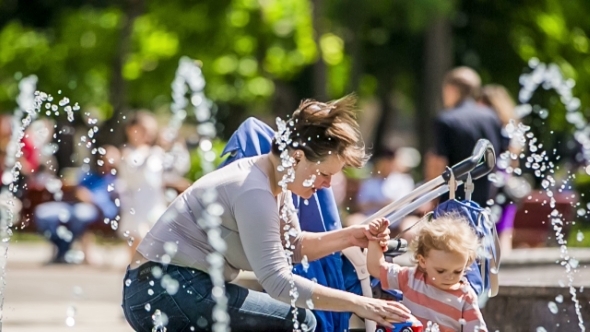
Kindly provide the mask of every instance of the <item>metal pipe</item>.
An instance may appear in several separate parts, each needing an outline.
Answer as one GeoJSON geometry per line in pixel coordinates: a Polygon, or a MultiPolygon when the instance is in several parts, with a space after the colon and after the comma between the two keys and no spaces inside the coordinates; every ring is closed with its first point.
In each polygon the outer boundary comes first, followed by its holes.
{"type": "Polygon", "coordinates": [[[395,201],[387,205],[375,213],[364,220],[362,224],[365,224],[377,218],[381,218],[391,214],[405,205],[409,203],[418,197],[427,193],[439,186],[446,183],[442,175],[428,182],[413,190],[412,192],[398,200],[395,201]]]}

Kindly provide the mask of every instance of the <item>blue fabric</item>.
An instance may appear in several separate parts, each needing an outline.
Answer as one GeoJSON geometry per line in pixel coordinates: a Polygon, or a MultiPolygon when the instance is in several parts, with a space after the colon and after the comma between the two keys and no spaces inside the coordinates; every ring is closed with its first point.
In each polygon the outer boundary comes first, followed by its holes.
{"type": "MultiPolygon", "coordinates": [[[[335,253],[318,260],[311,262],[306,270],[300,263],[294,267],[294,273],[302,276],[311,280],[316,280],[319,284],[333,288],[348,291],[360,295],[362,288],[352,265],[346,258],[339,253],[335,253]]],[[[230,155],[221,165],[222,167],[238,159],[264,154],[270,152],[274,135],[274,130],[261,121],[255,118],[247,118],[231,137],[221,155],[230,155]]],[[[319,190],[306,202],[302,201],[299,197],[294,195],[294,203],[299,213],[299,219],[302,230],[312,232],[324,232],[342,228],[336,203],[331,189],[327,188],[319,190]]],[[[331,312],[313,310],[317,320],[317,332],[347,331],[351,313],[331,312]]]]}
{"type": "Polygon", "coordinates": [[[109,185],[114,185],[116,178],[110,174],[101,175],[96,173],[89,172],[84,174],[79,184],[81,186],[86,188],[92,192],[92,202],[99,207],[105,218],[113,219],[117,216],[119,209],[116,205],[114,195],[108,189],[109,185]]]}
{"type": "MultiPolygon", "coordinates": [[[[483,246],[486,253],[491,253],[495,258],[497,253],[492,241],[486,240],[492,238],[492,228],[495,225],[485,223],[486,218],[483,218],[484,209],[479,206],[475,201],[468,201],[448,200],[438,205],[434,211],[434,218],[450,213],[457,213],[466,218],[478,236],[482,241],[483,246]]],[[[484,257],[471,265],[466,273],[466,277],[478,296],[490,290],[490,286],[489,276],[490,272],[489,268],[490,262],[490,257],[484,257]],[[481,273],[481,263],[484,263],[484,277],[481,273]]]]}

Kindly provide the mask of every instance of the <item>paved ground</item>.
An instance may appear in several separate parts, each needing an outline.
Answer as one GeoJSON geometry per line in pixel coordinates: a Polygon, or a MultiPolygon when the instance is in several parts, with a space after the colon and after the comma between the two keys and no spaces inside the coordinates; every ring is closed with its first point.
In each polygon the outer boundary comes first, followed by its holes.
{"type": "MultiPolygon", "coordinates": [[[[50,249],[47,245],[40,243],[17,244],[10,244],[7,274],[7,284],[5,289],[3,331],[12,332],[46,332],[69,331],[97,332],[101,331],[118,332],[131,331],[123,319],[122,312],[119,306],[123,272],[126,258],[126,248],[122,246],[100,248],[100,255],[107,264],[100,267],[43,265],[49,258],[50,249]],[[76,312],[68,322],[75,324],[71,327],[67,326],[68,312],[76,312]]],[[[516,251],[509,257],[505,258],[500,277],[501,284],[528,286],[532,285],[555,286],[567,281],[563,268],[555,264],[560,252],[555,249],[537,249],[533,251],[516,251]]],[[[580,261],[580,270],[575,276],[575,285],[590,286],[590,258],[590,249],[570,251],[571,255],[580,261]]]]}
{"type": "Polygon", "coordinates": [[[109,250],[101,250],[101,256],[112,258],[112,263],[99,267],[67,265],[43,265],[49,258],[50,248],[44,245],[27,245],[13,244],[9,249],[7,275],[7,284],[5,289],[3,331],[26,332],[41,331],[48,332],[67,331],[96,332],[100,331],[119,332],[133,331],[123,319],[122,311],[119,306],[125,257],[125,248],[120,247],[109,250]]]}

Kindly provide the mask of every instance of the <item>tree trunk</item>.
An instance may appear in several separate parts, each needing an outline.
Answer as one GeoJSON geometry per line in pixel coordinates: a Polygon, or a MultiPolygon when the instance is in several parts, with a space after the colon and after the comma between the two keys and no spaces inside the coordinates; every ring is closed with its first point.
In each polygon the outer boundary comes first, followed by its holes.
{"type": "Polygon", "coordinates": [[[325,62],[323,60],[320,45],[320,38],[323,32],[322,13],[323,15],[323,4],[322,0],[313,0],[312,3],[312,20],[315,33],[314,37],[318,50],[318,58],[313,67],[313,79],[314,99],[321,101],[328,101],[327,84],[327,70],[325,62]]]}
{"type": "Polygon", "coordinates": [[[419,100],[421,101],[417,110],[417,127],[419,150],[423,154],[431,147],[434,141],[432,121],[438,110],[442,109],[442,81],[446,72],[450,69],[453,63],[453,53],[451,25],[447,18],[441,17],[433,21],[430,27],[426,30],[424,48],[424,62],[419,100]]]}
{"type": "Polygon", "coordinates": [[[358,92],[362,75],[364,71],[364,60],[362,50],[363,46],[361,36],[362,28],[365,22],[365,4],[361,1],[349,1],[345,4],[348,6],[353,6],[354,10],[354,18],[351,17],[347,45],[348,53],[351,59],[350,79],[348,83],[348,89],[347,93],[358,92]]]}
{"type": "Polygon", "coordinates": [[[119,147],[125,140],[124,128],[125,116],[128,111],[128,106],[126,98],[126,89],[127,85],[122,72],[125,61],[131,47],[131,40],[134,22],[136,18],[140,16],[144,9],[144,0],[128,0],[123,4],[125,17],[123,19],[116,57],[113,59],[109,98],[113,109],[113,116],[104,123],[97,139],[99,144],[111,144],[119,147]]]}
{"type": "Polygon", "coordinates": [[[387,136],[389,125],[394,122],[397,115],[396,109],[393,106],[391,101],[393,85],[386,83],[392,79],[390,78],[385,78],[380,80],[380,85],[377,93],[381,107],[381,114],[378,118],[377,125],[374,136],[373,145],[373,153],[377,153],[382,149],[389,146],[385,140],[387,136]]]}

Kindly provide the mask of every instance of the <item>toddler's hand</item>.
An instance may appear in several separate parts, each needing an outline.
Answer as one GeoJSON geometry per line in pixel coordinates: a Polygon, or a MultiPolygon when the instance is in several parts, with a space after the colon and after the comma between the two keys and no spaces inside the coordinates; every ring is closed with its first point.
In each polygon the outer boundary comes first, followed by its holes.
{"type": "Polygon", "coordinates": [[[374,236],[377,236],[382,233],[387,229],[389,225],[389,221],[385,218],[379,218],[372,220],[369,224],[369,229],[370,233],[374,236]]]}

